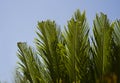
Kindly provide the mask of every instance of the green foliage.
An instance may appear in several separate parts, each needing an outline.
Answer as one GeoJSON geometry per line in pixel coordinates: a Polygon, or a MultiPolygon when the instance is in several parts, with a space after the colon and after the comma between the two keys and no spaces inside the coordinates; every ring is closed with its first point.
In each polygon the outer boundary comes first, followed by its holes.
{"type": "Polygon", "coordinates": [[[113,47],[112,56],[113,54],[112,59],[112,65],[113,69],[112,70],[118,77],[117,76],[118,80],[118,83],[120,83],[120,20],[115,21],[117,22],[114,22],[113,28],[114,26],[114,31],[113,35],[114,39],[113,38],[114,41],[112,47],[113,45],[113,47]]]}
{"type": "Polygon", "coordinates": [[[88,34],[89,30],[87,24],[85,14],[85,12],[82,14],[78,11],[76,12],[74,18],[73,16],[69,22],[68,20],[68,28],[67,26],[65,36],[66,44],[67,54],[68,58],[66,60],[69,62],[65,64],[67,65],[67,70],[70,77],[68,78],[70,78],[70,82],[74,82],[84,80],[85,77],[86,79],[86,76],[88,73],[89,58],[88,53],[89,49],[90,45],[89,47],[88,34]]]}
{"type": "Polygon", "coordinates": [[[44,61],[44,62],[48,69],[53,82],[56,83],[58,83],[64,73],[63,69],[64,70],[65,69],[64,65],[64,61],[63,60],[65,55],[64,54],[64,46],[62,46],[62,42],[58,41],[60,40],[61,33],[60,30],[57,26],[54,21],[49,21],[49,20],[45,22],[38,23],[38,28],[39,32],[37,32],[38,38],[36,39],[36,43],[37,49],[40,55],[44,61]]]}
{"type": "Polygon", "coordinates": [[[51,79],[47,71],[45,71],[45,69],[47,70],[44,64],[43,65],[36,53],[31,47],[30,47],[26,45],[28,44],[24,43],[19,42],[18,45],[19,50],[18,51],[18,56],[21,61],[21,62],[18,63],[20,67],[19,66],[16,72],[17,77],[16,79],[18,78],[19,79],[18,83],[25,83],[25,81],[29,83],[29,82],[32,83],[37,83],[44,82],[42,83],[50,82],[50,78],[51,79]]]}
{"type": "Polygon", "coordinates": [[[111,52],[112,44],[111,46],[112,40],[112,36],[113,28],[111,27],[106,15],[105,16],[102,12],[100,16],[96,15],[96,19],[94,21],[94,26],[93,30],[94,36],[94,41],[93,39],[94,47],[93,45],[94,51],[93,49],[94,53],[93,57],[95,66],[96,77],[98,78],[101,78],[101,82],[103,77],[102,76],[108,73],[109,73],[109,71],[111,68],[110,60],[111,58],[111,52]]]}
{"type": "Polygon", "coordinates": [[[16,69],[15,79],[15,83],[119,83],[120,81],[120,21],[118,20],[112,23],[110,23],[106,15],[102,13],[99,15],[97,14],[94,20],[93,24],[93,34],[90,40],[89,34],[90,35],[89,31],[89,27],[86,18],[85,12],[81,13],[78,9],[74,15],[68,22],[68,24],[65,28],[65,32],[63,33],[54,21],[47,20],[47,21],[38,22],[38,24],[36,34],[39,36],[35,38],[36,51],[25,43],[19,42],[18,45],[18,58],[21,60],[18,62],[18,66],[16,69]]]}

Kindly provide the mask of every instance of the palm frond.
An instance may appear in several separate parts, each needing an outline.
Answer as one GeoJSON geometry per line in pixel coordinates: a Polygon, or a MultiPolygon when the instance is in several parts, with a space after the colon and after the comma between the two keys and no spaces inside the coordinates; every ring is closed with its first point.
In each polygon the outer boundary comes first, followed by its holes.
{"type": "Polygon", "coordinates": [[[19,66],[21,73],[18,74],[22,74],[20,75],[24,77],[31,83],[35,83],[44,82],[42,83],[48,82],[44,79],[48,79],[46,80],[50,81],[49,73],[46,78],[46,76],[44,76],[48,73],[45,71],[45,69],[44,65],[40,62],[39,57],[37,55],[29,45],[28,47],[26,43],[23,43],[19,42],[18,45],[19,51],[18,49],[19,53],[18,51],[18,56],[21,61],[19,64],[19,66]]]}
{"type": "Polygon", "coordinates": [[[89,29],[86,21],[85,12],[82,13],[82,15],[78,9],[77,13],[76,11],[75,14],[68,23],[68,25],[66,29],[65,38],[66,42],[67,58],[68,56],[67,60],[68,58],[67,70],[69,74],[71,82],[74,82],[82,80],[87,74],[88,63],[89,55],[88,57],[89,44],[88,35],[89,29]]]}
{"type": "Polygon", "coordinates": [[[102,76],[109,72],[110,68],[111,70],[110,58],[111,60],[110,56],[111,58],[111,52],[112,44],[111,46],[112,40],[112,35],[113,29],[110,24],[108,18],[107,20],[107,16],[105,14],[101,13],[99,17],[99,15],[96,15],[96,17],[94,21],[93,34],[94,32],[93,46],[94,44],[93,49],[94,51],[93,56],[93,57],[95,68],[97,78],[100,78],[102,83],[102,78],[103,78],[102,76]]]}
{"type": "Polygon", "coordinates": [[[112,67],[113,74],[114,72],[117,77],[117,82],[119,83],[120,81],[120,20],[116,20],[118,21],[115,21],[113,25],[114,29],[113,39],[114,41],[112,45],[113,49],[112,54],[112,65],[113,69],[112,67]]]}
{"type": "Polygon", "coordinates": [[[20,71],[16,70],[15,72],[15,76],[14,83],[30,83],[30,81],[25,77],[27,76],[22,75],[20,71]]]}
{"type": "Polygon", "coordinates": [[[55,83],[59,83],[59,80],[64,77],[62,77],[62,76],[64,72],[61,71],[65,70],[64,64],[63,61],[64,57],[63,59],[64,55],[64,47],[61,41],[63,41],[59,38],[61,38],[61,34],[60,29],[59,29],[54,21],[52,21],[46,20],[48,21],[40,22],[38,24],[38,31],[36,32],[38,36],[39,37],[35,39],[38,52],[41,57],[42,57],[43,61],[47,67],[48,69],[53,82],[55,83]]]}
{"type": "Polygon", "coordinates": [[[120,46],[120,20],[117,20],[114,24],[114,35],[115,43],[120,46]]]}

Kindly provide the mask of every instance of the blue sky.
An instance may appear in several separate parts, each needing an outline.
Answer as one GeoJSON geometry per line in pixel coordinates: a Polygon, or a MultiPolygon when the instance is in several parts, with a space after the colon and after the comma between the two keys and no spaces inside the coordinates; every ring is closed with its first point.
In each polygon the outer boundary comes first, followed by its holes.
{"type": "Polygon", "coordinates": [[[36,37],[35,30],[36,30],[37,22],[40,21],[48,19],[55,20],[57,24],[61,26],[63,29],[63,26],[67,24],[67,22],[71,17],[76,10],[76,9],[80,9],[81,12],[85,10],[88,20],[89,24],[92,25],[92,21],[95,16],[96,13],[102,12],[108,15],[108,16],[111,22],[112,21],[118,18],[119,20],[120,18],[120,11],[119,7],[120,3],[120,0],[0,0],[0,80],[3,81],[7,81],[8,83],[12,83],[14,70],[16,65],[16,63],[18,60],[16,56],[17,50],[17,42],[21,41],[25,41],[26,42],[30,45],[34,46],[33,40],[34,42],[34,37],[36,37]]]}

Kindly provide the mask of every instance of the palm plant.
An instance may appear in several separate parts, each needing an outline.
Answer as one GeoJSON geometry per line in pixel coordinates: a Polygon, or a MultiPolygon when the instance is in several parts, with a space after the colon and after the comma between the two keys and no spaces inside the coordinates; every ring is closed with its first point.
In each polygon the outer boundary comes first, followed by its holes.
{"type": "Polygon", "coordinates": [[[99,15],[97,14],[95,19],[93,23],[94,23],[93,28],[93,34],[91,38],[91,40],[89,36],[89,27],[86,18],[85,12],[81,13],[78,9],[74,16],[68,21],[68,25],[62,33],[59,27],[55,22],[56,21],[50,21],[50,20],[39,22],[38,23],[36,34],[39,36],[35,38],[36,51],[25,43],[19,42],[18,45],[18,57],[20,60],[18,63],[19,65],[16,70],[15,81],[15,83],[119,83],[120,81],[120,66],[119,68],[120,63],[119,59],[120,59],[120,28],[120,21],[116,21],[112,23],[110,23],[106,15],[102,13],[99,15]]]}

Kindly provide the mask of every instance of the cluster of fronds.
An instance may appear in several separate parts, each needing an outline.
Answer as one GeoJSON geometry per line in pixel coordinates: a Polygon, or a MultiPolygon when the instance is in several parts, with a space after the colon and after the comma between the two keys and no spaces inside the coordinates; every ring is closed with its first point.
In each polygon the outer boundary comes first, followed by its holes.
{"type": "Polygon", "coordinates": [[[120,83],[120,21],[118,20],[114,22],[110,23],[106,15],[102,13],[99,15],[97,14],[94,20],[93,25],[93,36],[88,36],[92,34],[88,32],[90,31],[86,18],[85,12],[81,13],[80,14],[80,10],[76,11],[74,16],[68,21],[68,25],[65,27],[65,31],[63,33],[54,21],[47,20],[47,21],[38,22],[38,31],[36,32],[38,36],[39,37],[35,38],[36,50],[24,43],[19,42],[18,45],[19,50],[18,51],[18,56],[20,60],[18,67],[16,70],[15,83],[120,83]]]}

